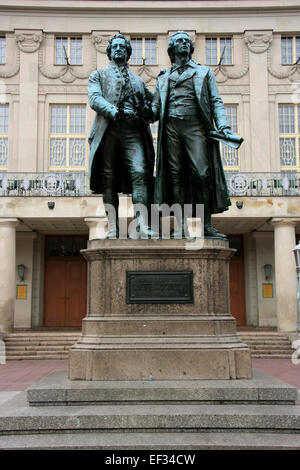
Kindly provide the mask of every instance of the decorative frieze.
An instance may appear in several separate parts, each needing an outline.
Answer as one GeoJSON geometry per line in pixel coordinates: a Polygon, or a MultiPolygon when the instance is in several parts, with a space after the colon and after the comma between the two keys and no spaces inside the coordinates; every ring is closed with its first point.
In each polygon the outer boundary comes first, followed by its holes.
{"type": "Polygon", "coordinates": [[[272,63],[272,54],[270,48],[268,51],[268,71],[274,78],[283,79],[287,79],[292,82],[293,81],[297,78],[299,78],[300,72],[300,63],[296,63],[289,66],[277,66],[275,69],[273,64],[272,63]]]}
{"type": "Polygon", "coordinates": [[[8,66],[4,65],[1,65],[0,68],[0,78],[10,78],[18,74],[18,73],[20,69],[20,52],[19,48],[17,48],[16,53],[15,63],[12,67],[10,64],[8,66]]]}
{"type": "Polygon", "coordinates": [[[20,50],[26,53],[32,53],[38,50],[40,47],[43,40],[43,35],[40,33],[19,33],[21,34],[16,34],[16,42],[20,50]]]}
{"type": "Polygon", "coordinates": [[[152,68],[145,65],[144,65],[135,70],[135,73],[139,76],[149,85],[151,81],[152,82],[155,81],[158,74],[159,73],[157,69],[156,68],[150,69],[152,68]]]}
{"type": "Polygon", "coordinates": [[[64,83],[73,83],[77,79],[87,79],[92,72],[97,68],[96,53],[93,54],[92,60],[92,64],[87,67],[78,66],[74,66],[67,64],[60,66],[48,65],[44,64],[43,52],[41,48],[39,51],[39,70],[41,74],[45,77],[49,79],[60,79],[64,83]]]}
{"type": "Polygon", "coordinates": [[[84,93],[85,94],[87,93],[87,89],[86,85],[71,85],[70,89],[67,85],[56,85],[48,84],[50,85],[45,85],[39,86],[39,91],[38,89],[39,94],[56,93],[60,93],[64,94],[69,93],[76,93],[80,94],[84,93]]]}
{"type": "Polygon", "coordinates": [[[269,49],[272,41],[272,32],[253,32],[247,31],[245,35],[245,42],[249,50],[253,53],[258,54],[263,53],[269,49]]]}
{"type": "Polygon", "coordinates": [[[102,54],[106,54],[106,50],[108,43],[109,39],[119,32],[120,31],[107,32],[103,33],[94,31],[92,34],[92,42],[96,49],[96,50],[102,54]]]}

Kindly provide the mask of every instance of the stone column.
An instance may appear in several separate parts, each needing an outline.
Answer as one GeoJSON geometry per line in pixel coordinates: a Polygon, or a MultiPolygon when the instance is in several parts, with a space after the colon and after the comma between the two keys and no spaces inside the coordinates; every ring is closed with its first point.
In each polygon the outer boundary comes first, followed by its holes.
{"type": "Polygon", "coordinates": [[[12,330],[14,321],[14,311],[16,292],[15,276],[16,270],[16,227],[18,223],[18,219],[14,218],[0,218],[0,257],[1,261],[0,268],[0,333],[7,333],[12,330]]]}
{"type": "Polygon", "coordinates": [[[295,259],[294,261],[293,249],[296,243],[295,238],[295,226],[298,220],[291,218],[274,218],[271,222],[274,228],[275,269],[276,287],[275,291],[276,299],[277,326],[279,331],[287,331],[292,332],[296,330],[296,293],[297,287],[295,259]]]}
{"type": "Polygon", "coordinates": [[[267,51],[272,41],[272,31],[248,31],[245,32],[245,41],[249,50],[249,72],[250,94],[250,110],[251,138],[249,141],[250,147],[249,151],[252,156],[251,168],[257,172],[270,171],[271,167],[270,154],[270,140],[268,90],[267,51]]]}
{"type": "Polygon", "coordinates": [[[20,51],[20,85],[19,90],[20,94],[19,109],[19,122],[23,124],[19,129],[18,141],[19,143],[19,151],[17,167],[19,172],[37,171],[38,112],[38,51],[43,39],[43,35],[41,30],[16,30],[16,41],[20,51]]]}
{"type": "Polygon", "coordinates": [[[105,239],[108,228],[108,221],[106,215],[105,217],[93,218],[92,217],[83,219],[88,226],[89,228],[89,240],[98,239],[105,239]]]}
{"type": "Polygon", "coordinates": [[[27,294],[26,299],[16,299],[15,303],[14,326],[16,328],[31,328],[32,322],[32,290],[33,268],[33,248],[34,240],[37,236],[37,232],[18,232],[16,240],[16,265],[23,264],[25,267],[25,276],[24,281],[17,280],[17,285],[26,285],[27,289],[27,294]]]}

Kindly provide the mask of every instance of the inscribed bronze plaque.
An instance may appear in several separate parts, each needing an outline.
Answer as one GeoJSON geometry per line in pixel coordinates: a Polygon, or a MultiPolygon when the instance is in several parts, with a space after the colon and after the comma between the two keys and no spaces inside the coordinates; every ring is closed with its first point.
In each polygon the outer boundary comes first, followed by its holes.
{"type": "Polygon", "coordinates": [[[193,271],[127,271],[126,286],[126,303],[132,303],[193,303],[193,271]]]}
{"type": "Polygon", "coordinates": [[[21,300],[26,300],[27,298],[27,285],[17,285],[16,288],[16,299],[21,300]]]}
{"type": "Polygon", "coordinates": [[[263,297],[266,298],[273,298],[273,284],[263,283],[263,297]]]}

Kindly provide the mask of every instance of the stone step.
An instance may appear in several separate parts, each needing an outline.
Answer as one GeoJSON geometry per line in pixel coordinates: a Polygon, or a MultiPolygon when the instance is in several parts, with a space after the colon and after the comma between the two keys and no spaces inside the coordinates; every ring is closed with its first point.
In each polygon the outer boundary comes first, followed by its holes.
{"type": "Polygon", "coordinates": [[[284,383],[273,377],[268,376],[259,370],[254,370],[252,379],[226,380],[180,380],[176,381],[164,380],[155,380],[137,381],[96,381],[68,380],[66,371],[57,371],[49,375],[27,389],[27,399],[30,406],[62,406],[67,405],[77,406],[81,405],[146,404],[162,404],[169,405],[174,403],[184,405],[189,404],[243,404],[247,403],[252,404],[294,404],[297,399],[297,391],[295,387],[284,383]]]}
{"type": "Polygon", "coordinates": [[[283,354],[291,354],[295,351],[294,350],[290,349],[280,349],[278,350],[277,348],[273,349],[266,348],[262,347],[258,347],[256,348],[250,348],[251,352],[255,353],[276,354],[276,353],[283,354]]]}
{"type": "Polygon", "coordinates": [[[15,349],[42,348],[49,348],[49,349],[57,347],[62,348],[66,347],[70,348],[74,343],[54,343],[54,342],[50,344],[38,343],[6,343],[6,349],[15,349]]]}
{"type": "Polygon", "coordinates": [[[276,339],[265,339],[255,338],[251,339],[243,337],[240,336],[240,337],[244,342],[253,343],[260,343],[279,344],[290,344],[290,342],[288,339],[284,339],[280,340],[275,338],[276,339]]]}
{"type": "Polygon", "coordinates": [[[79,338],[40,338],[37,337],[33,338],[5,338],[5,342],[8,343],[16,343],[14,342],[23,343],[42,343],[46,342],[53,343],[57,342],[62,343],[66,342],[71,343],[74,341],[77,342],[79,338]]]}
{"type": "Polygon", "coordinates": [[[7,345],[6,347],[6,351],[11,351],[9,352],[16,351],[28,351],[30,350],[35,351],[39,350],[42,351],[44,350],[49,351],[58,350],[56,351],[63,350],[67,350],[72,346],[66,345],[25,345],[27,346],[21,345],[7,345]]]}
{"type": "Polygon", "coordinates": [[[58,338],[73,338],[78,339],[81,334],[81,333],[76,334],[58,333],[33,333],[29,332],[27,333],[10,333],[4,337],[6,338],[4,339],[17,338],[25,338],[23,339],[32,338],[51,338],[49,339],[58,338]]]}
{"type": "MultiPolygon", "coordinates": [[[[87,431],[151,432],[155,430],[173,432],[191,432],[195,430],[205,432],[212,431],[217,432],[227,430],[245,432],[243,431],[278,432],[288,431],[300,435],[300,407],[296,405],[177,405],[160,405],[156,404],[134,405],[112,405],[37,407],[27,407],[25,400],[22,406],[7,409],[7,403],[0,408],[0,434],[12,433],[17,434],[28,432],[34,433],[64,431],[72,432],[87,431]]],[[[12,404],[13,400],[8,403],[12,404]]]]}
{"type": "Polygon", "coordinates": [[[251,358],[256,359],[291,359],[291,355],[283,354],[252,354],[251,352],[251,358]]]}
{"type": "Polygon", "coordinates": [[[68,358],[68,353],[64,354],[62,351],[62,353],[56,354],[52,353],[47,355],[43,354],[37,354],[33,355],[33,354],[27,356],[23,355],[7,355],[6,360],[55,360],[59,360],[64,359],[64,360],[68,358]]]}
{"type": "Polygon", "coordinates": [[[279,347],[281,348],[288,349],[292,349],[290,343],[274,344],[272,342],[272,344],[265,342],[257,342],[249,343],[249,342],[247,343],[249,347],[266,347],[269,349],[275,349],[279,347]]]}
{"type": "MultiPolygon", "coordinates": [[[[80,331],[78,334],[71,332],[30,332],[18,332],[9,334],[5,339],[6,345],[7,360],[17,360],[33,358],[36,359],[48,359],[49,357],[57,359],[65,359],[67,352],[78,340],[80,336],[80,331]]],[[[252,358],[290,358],[294,351],[291,347],[290,339],[284,334],[273,332],[242,332],[238,331],[238,335],[242,341],[249,346],[252,358]]]]}
{"type": "MultiPolygon", "coordinates": [[[[4,439],[0,440],[0,450],[124,450],[184,450],[188,451],[197,450],[300,450],[300,439],[299,434],[282,433],[240,432],[223,432],[189,432],[181,433],[159,432],[131,433],[109,432],[76,432],[52,433],[16,435],[6,435],[4,439]]],[[[139,463],[146,459],[149,465],[153,465],[161,462],[154,457],[150,458],[143,453],[139,459],[139,463]]],[[[179,464],[185,463],[184,457],[175,457],[175,462],[179,464]]],[[[186,457],[194,458],[192,452],[186,452],[186,457]]],[[[197,454],[195,460],[188,461],[197,463],[197,458],[202,457],[197,454]]],[[[132,454],[136,458],[138,454],[132,454]]],[[[119,459],[118,464],[122,463],[119,459]]]]}

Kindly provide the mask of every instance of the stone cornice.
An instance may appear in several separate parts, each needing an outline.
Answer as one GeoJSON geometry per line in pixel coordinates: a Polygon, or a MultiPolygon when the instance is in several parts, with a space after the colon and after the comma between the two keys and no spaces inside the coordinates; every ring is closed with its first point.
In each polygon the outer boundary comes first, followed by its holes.
{"type": "Polygon", "coordinates": [[[300,218],[292,218],[285,217],[287,218],[273,218],[270,222],[274,227],[283,226],[296,226],[299,222],[300,224],[300,218]]]}
{"type": "Polygon", "coordinates": [[[75,13],[105,11],[111,12],[118,11],[128,11],[131,15],[134,11],[143,13],[146,11],[161,13],[165,12],[169,13],[170,9],[180,14],[187,11],[203,13],[220,12],[223,16],[226,12],[229,16],[234,11],[257,14],[257,12],[278,12],[299,10],[299,0],[288,0],[279,4],[273,0],[250,0],[246,2],[242,2],[238,0],[223,1],[221,0],[217,2],[196,0],[187,2],[174,1],[165,0],[164,2],[142,1],[138,0],[132,1],[101,0],[96,2],[91,0],[49,0],[45,3],[38,0],[2,0],[2,10],[29,11],[52,12],[58,15],[60,12],[71,11],[75,13]]]}

